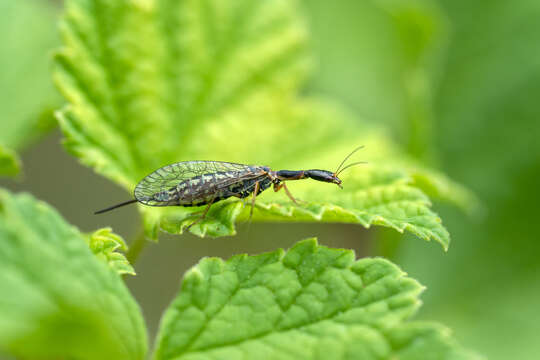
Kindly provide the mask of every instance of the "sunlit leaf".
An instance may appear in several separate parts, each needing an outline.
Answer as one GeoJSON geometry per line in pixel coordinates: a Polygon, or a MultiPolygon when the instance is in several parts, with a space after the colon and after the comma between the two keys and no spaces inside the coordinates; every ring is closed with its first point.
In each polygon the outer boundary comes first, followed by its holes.
{"type": "MultiPolygon", "coordinates": [[[[365,168],[352,170],[344,191],[332,185],[332,191],[321,191],[320,186],[331,186],[316,183],[294,184],[289,186],[292,193],[299,198],[300,204],[295,205],[283,193],[275,194],[270,191],[260,197],[253,214],[253,220],[270,221],[301,221],[305,222],[316,221],[358,223],[364,226],[379,225],[390,227],[400,232],[409,231],[426,240],[434,239],[447,249],[449,242],[449,235],[436,214],[429,209],[430,205],[429,199],[418,189],[410,185],[411,179],[404,173],[395,170],[366,166],[365,168]],[[306,198],[309,202],[303,203],[306,198]]],[[[193,226],[193,232],[199,235],[216,236],[234,232],[234,220],[238,218],[247,220],[252,206],[249,201],[245,204],[239,201],[226,201],[213,205],[206,219],[193,226]]],[[[196,219],[198,215],[186,218],[186,214],[176,210],[161,209],[162,214],[160,228],[172,233],[180,233],[196,219]]]]}
{"type": "MultiPolygon", "coordinates": [[[[298,92],[312,61],[306,50],[308,31],[294,1],[277,0],[224,2],[213,0],[205,2],[187,1],[155,1],[137,2],[68,0],[62,30],[64,46],[57,54],[55,80],[69,103],[58,115],[66,140],[66,148],[95,170],[122,185],[130,192],[144,176],[164,165],[185,160],[216,160],[267,165],[276,170],[319,168],[333,170],[346,154],[359,145],[366,145],[366,151],[356,155],[371,165],[343,174],[346,191],[327,184],[308,181],[290,186],[303,201],[298,207],[284,198],[282,194],[271,195],[270,189],[259,199],[255,219],[263,221],[333,221],[390,226],[400,231],[408,230],[426,239],[435,239],[447,248],[449,238],[437,215],[431,211],[428,198],[420,191],[424,183],[437,187],[441,182],[415,182],[412,169],[397,157],[386,137],[366,126],[335,105],[320,99],[298,97],[298,92]],[[357,185],[386,172],[396,173],[391,183],[370,182],[362,188],[357,185]]],[[[196,208],[155,209],[141,206],[147,237],[156,238],[160,228],[177,234],[195,219],[196,208]]],[[[233,234],[235,219],[246,219],[246,209],[237,201],[214,204],[205,221],[190,228],[196,234],[217,236],[233,234]]]]}

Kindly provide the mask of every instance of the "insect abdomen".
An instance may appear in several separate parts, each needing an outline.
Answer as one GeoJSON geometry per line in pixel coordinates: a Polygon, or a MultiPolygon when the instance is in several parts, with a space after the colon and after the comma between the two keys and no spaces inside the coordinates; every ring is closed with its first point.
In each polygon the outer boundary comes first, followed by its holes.
{"type": "Polygon", "coordinates": [[[248,196],[253,193],[256,181],[260,183],[259,188],[259,193],[267,188],[271,185],[271,181],[266,174],[260,175],[253,174],[254,177],[249,178],[250,172],[230,172],[222,173],[207,174],[183,181],[182,183],[178,184],[175,190],[179,206],[199,206],[207,204],[211,202],[214,203],[232,196],[243,198],[248,196]]]}

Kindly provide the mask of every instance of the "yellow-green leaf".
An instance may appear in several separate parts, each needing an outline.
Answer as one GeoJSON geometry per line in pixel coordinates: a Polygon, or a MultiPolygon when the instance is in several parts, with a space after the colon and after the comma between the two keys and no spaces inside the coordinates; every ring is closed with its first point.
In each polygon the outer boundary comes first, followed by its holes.
{"type": "MultiPolygon", "coordinates": [[[[434,239],[447,248],[449,237],[439,218],[430,208],[430,201],[422,192],[422,182],[415,181],[412,168],[404,163],[387,137],[327,100],[300,96],[299,91],[313,61],[307,50],[309,31],[296,2],[287,0],[195,1],[164,0],[128,2],[117,0],[68,0],[62,25],[64,47],[57,53],[55,76],[57,84],[69,103],[58,115],[66,140],[66,148],[83,162],[124,187],[130,193],[143,177],[158,168],[175,162],[191,160],[217,160],[270,166],[273,170],[318,168],[334,170],[347,153],[359,145],[366,145],[366,151],[357,154],[355,159],[369,161],[369,166],[359,167],[343,174],[345,189],[308,180],[289,185],[294,194],[304,201],[298,207],[281,194],[264,193],[258,201],[254,219],[259,221],[325,221],[358,223],[367,226],[374,224],[410,231],[427,240],[434,239]]],[[[195,219],[198,208],[176,208],[160,209],[140,206],[147,237],[156,239],[160,229],[178,234],[195,219]]],[[[218,236],[234,234],[235,220],[246,218],[247,211],[239,201],[214,204],[205,220],[189,229],[196,234],[218,236]]]]}

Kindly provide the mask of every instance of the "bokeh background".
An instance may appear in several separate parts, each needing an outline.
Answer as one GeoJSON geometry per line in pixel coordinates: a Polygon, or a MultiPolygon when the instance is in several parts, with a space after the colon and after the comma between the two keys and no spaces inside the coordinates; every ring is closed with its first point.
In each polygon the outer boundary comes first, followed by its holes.
{"type": "MultiPolygon", "coordinates": [[[[228,257],[239,252],[256,253],[290,245],[300,239],[315,236],[325,245],[355,249],[358,256],[386,256],[427,287],[418,317],[448,324],[462,344],[494,359],[540,359],[540,238],[538,232],[540,193],[540,1],[534,0],[503,0],[477,1],[455,0],[412,1],[303,0],[303,8],[312,32],[312,47],[318,66],[305,91],[309,93],[330,95],[355,111],[359,117],[385,127],[406,152],[427,164],[440,169],[475,192],[481,200],[482,210],[470,215],[444,204],[434,204],[453,238],[448,254],[442,252],[439,246],[385,229],[365,229],[356,225],[282,224],[239,224],[238,236],[204,240],[190,235],[162,237],[160,243],[149,245],[135,266],[139,275],[125,279],[142,307],[151,335],[156,331],[161,313],[177,290],[183,272],[204,256],[228,257]]],[[[59,43],[56,26],[63,2],[47,0],[0,0],[0,143],[20,150],[24,173],[16,180],[0,179],[0,185],[15,191],[27,191],[55,206],[67,220],[86,232],[109,225],[128,241],[136,236],[141,221],[135,208],[126,208],[97,218],[91,212],[129,197],[122,189],[80,164],[62,149],[60,132],[55,126],[51,111],[64,103],[50,81],[51,53],[59,43]]]]}

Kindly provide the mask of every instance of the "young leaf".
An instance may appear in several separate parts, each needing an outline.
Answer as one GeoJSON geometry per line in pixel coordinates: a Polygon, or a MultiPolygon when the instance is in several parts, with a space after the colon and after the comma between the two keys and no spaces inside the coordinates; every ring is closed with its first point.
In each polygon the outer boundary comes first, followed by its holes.
{"type": "Polygon", "coordinates": [[[20,160],[15,152],[12,150],[3,146],[0,143],[0,176],[13,176],[18,174],[20,170],[20,160]]]}
{"type": "Polygon", "coordinates": [[[116,272],[95,257],[85,241],[85,236],[64,221],[52,208],[28,195],[13,195],[1,189],[0,194],[0,295],[0,351],[10,353],[20,358],[133,359],[144,359],[146,351],[146,331],[139,308],[116,272]]]}
{"type": "Polygon", "coordinates": [[[96,256],[104,261],[113,269],[121,275],[126,274],[135,275],[135,271],[129,262],[123,254],[115,251],[120,250],[126,252],[128,248],[124,240],[120,236],[113,233],[111,228],[102,228],[88,235],[87,239],[89,247],[96,256]]]}
{"type": "MultiPolygon", "coordinates": [[[[303,202],[298,206],[285,199],[283,194],[273,197],[266,192],[261,198],[255,219],[263,221],[292,220],[292,214],[304,214],[300,219],[311,221],[337,221],[390,226],[400,231],[408,230],[426,239],[435,239],[447,248],[449,240],[448,234],[413,180],[407,166],[397,165],[389,171],[399,175],[388,183],[370,182],[360,189],[355,183],[366,183],[365,178],[377,178],[388,171],[388,159],[376,153],[394,154],[385,147],[386,140],[333,104],[317,99],[299,98],[297,94],[311,62],[306,50],[307,30],[294,1],[276,0],[223,2],[215,0],[200,2],[166,0],[142,2],[68,0],[62,25],[64,46],[57,55],[55,77],[57,84],[70,103],[58,116],[66,141],[66,147],[83,162],[131,191],[140,179],[163,165],[186,160],[216,160],[267,165],[276,170],[318,168],[333,170],[346,154],[363,143],[371,150],[358,155],[372,165],[345,174],[345,192],[331,185],[309,181],[294,186],[303,202]]],[[[160,229],[178,233],[196,218],[197,208],[156,209],[140,206],[144,219],[146,235],[155,239],[160,229]]],[[[196,234],[218,236],[234,234],[234,221],[242,213],[240,201],[215,203],[205,220],[189,229],[196,234]]]]}
{"type": "Polygon", "coordinates": [[[312,239],[299,242],[286,253],[282,250],[255,256],[239,255],[225,261],[214,258],[204,259],[184,276],[180,292],[163,317],[158,336],[155,360],[255,358],[264,354],[265,359],[327,359],[330,353],[333,359],[472,359],[477,358],[459,347],[450,337],[447,329],[434,324],[407,321],[420,305],[418,297],[423,287],[388,261],[381,259],[364,259],[356,261],[352,251],[321,247],[312,239]]]}

